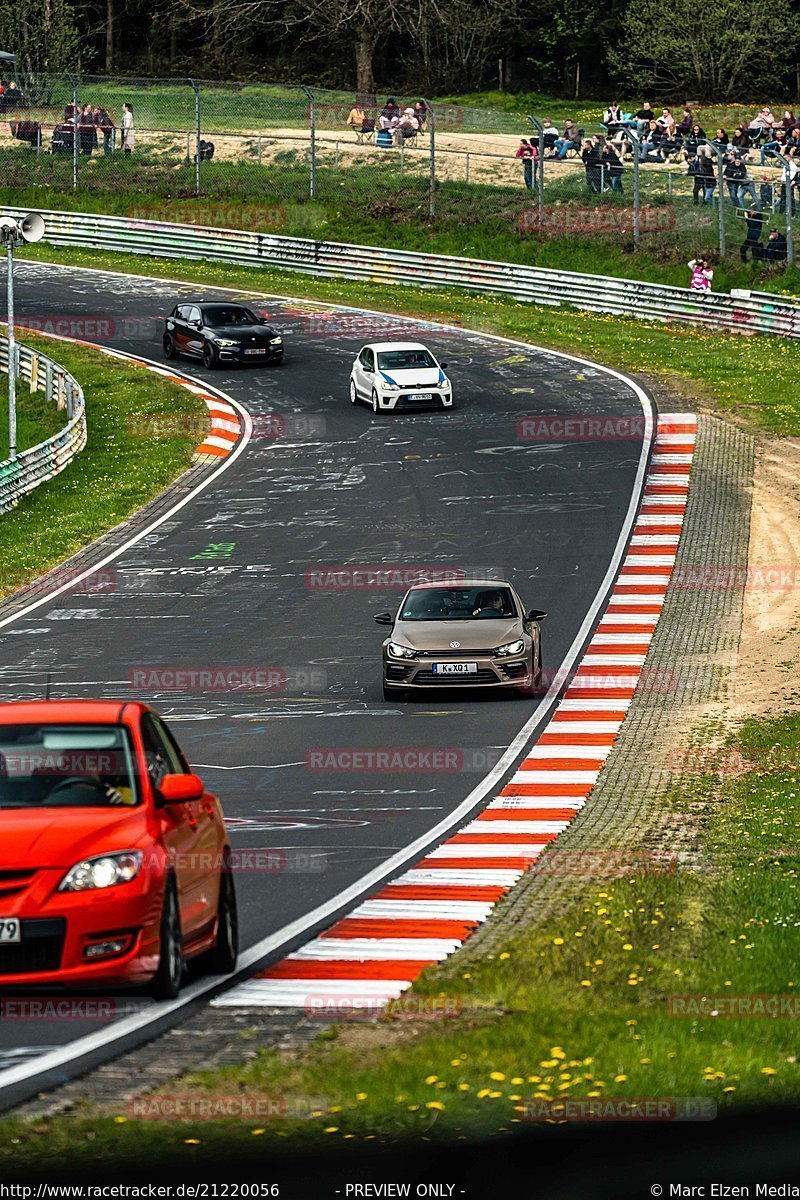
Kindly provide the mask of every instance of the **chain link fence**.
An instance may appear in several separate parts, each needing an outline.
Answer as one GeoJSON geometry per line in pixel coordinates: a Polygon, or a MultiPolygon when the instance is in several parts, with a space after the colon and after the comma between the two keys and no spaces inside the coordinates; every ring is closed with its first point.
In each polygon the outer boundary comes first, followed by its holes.
{"type": "MultiPolygon", "coordinates": [[[[523,137],[537,144],[537,118],[398,95],[380,98],[324,89],[186,79],[119,78],[71,74],[21,77],[12,96],[8,89],[0,107],[0,187],[103,196],[103,209],[113,213],[296,235],[335,236],[337,215],[354,214],[365,222],[392,220],[400,244],[415,245],[417,227],[432,220],[468,231],[480,226],[482,242],[491,254],[491,230],[539,238],[571,236],[582,241],[604,239],[632,249],[680,249],[687,257],[717,248],[723,253],[737,253],[745,238],[745,210],[718,183],[710,200],[697,187],[680,152],[664,163],[645,160],[636,171],[629,145],[618,172],[584,166],[580,145],[555,158],[552,149],[534,168],[517,155],[523,137]]],[[[771,225],[791,234],[780,164],[770,158],[762,168],[754,150],[748,168],[756,178],[755,195],[765,214],[764,237],[771,225]]],[[[581,139],[604,133],[598,120],[579,131],[581,139]]]]}

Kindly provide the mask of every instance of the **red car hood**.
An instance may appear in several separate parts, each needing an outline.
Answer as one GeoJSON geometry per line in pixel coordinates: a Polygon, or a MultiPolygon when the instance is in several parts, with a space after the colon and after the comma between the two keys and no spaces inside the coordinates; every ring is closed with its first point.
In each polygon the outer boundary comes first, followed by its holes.
{"type": "Polygon", "coordinates": [[[56,867],[68,869],[84,857],[135,848],[147,830],[144,806],[133,808],[100,808],[0,809],[0,869],[18,869],[56,867]]]}

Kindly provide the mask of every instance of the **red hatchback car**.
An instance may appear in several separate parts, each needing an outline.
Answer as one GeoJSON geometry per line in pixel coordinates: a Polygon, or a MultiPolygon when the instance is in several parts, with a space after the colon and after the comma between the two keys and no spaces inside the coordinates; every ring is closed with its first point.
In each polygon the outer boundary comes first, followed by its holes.
{"type": "Polygon", "coordinates": [[[208,973],[229,973],[236,967],[238,939],[236,901],[230,866],[230,848],[219,799],[205,791],[164,722],[146,704],[103,701],[44,701],[0,704],[0,985],[91,987],[145,985],[160,1000],[177,996],[187,960],[198,959],[208,973]]]}

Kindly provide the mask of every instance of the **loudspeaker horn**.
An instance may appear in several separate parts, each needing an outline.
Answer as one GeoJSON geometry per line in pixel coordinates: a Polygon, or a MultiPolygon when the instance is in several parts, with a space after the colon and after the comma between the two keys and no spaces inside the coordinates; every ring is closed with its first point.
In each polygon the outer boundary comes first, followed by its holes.
{"type": "Polygon", "coordinates": [[[45,224],[41,216],[36,213],[28,213],[22,220],[20,224],[20,229],[23,239],[27,242],[32,243],[40,241],[44,235],[45,231],[45,224]]]}

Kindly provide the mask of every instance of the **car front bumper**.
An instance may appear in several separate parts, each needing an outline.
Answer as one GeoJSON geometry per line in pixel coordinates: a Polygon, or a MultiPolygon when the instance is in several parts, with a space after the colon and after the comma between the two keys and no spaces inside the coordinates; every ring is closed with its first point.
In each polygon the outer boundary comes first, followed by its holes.
{"type": "Polygon", "coordinates": [[[530,688],[534,684],[529,659],[523,656],[500,658],[485,653],[471,655],[462,659],[427,654],[423,657],[412,659],[397,659],[384,653],[383,674],[385,687],[402,690],[414,688],[481,687],[504,688],[530,688]],[[434,665],[442,664],[451,667],[474,665],[475,671],[457,670],[442,672],[432,670],[434,665]]]}
{"type": "Polygon", "coordinates": [[[442,389],[434,387],[428,389],[408,389],[389,392],[385,391],[377,391],[379,408],[386,411],[411,410],[428,410],[441,407],[448,408],[452,407],[452,389],[442,389]]]}
{"type": "Polygon", "coordinates": [[[284,346],[274,346],[259,347],[237,346],[229,347],[213,346],[220,362],[230,362],[250,365],[268,362],[276,362],[282,360],[284,355],[284,346]],[[266,353],[247,353],[248,350],[264,350],[266,353]]]}

